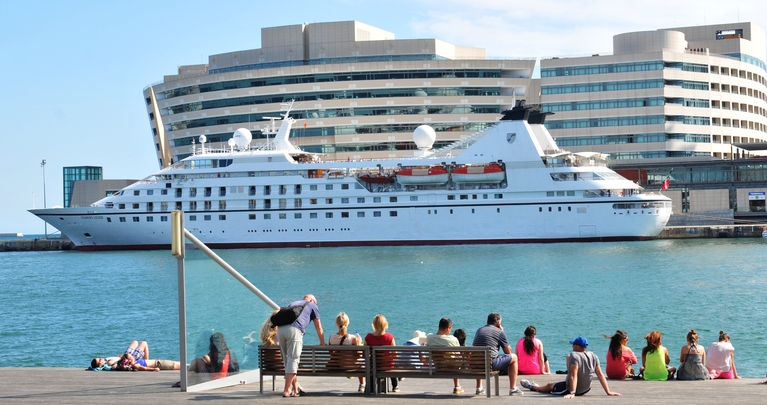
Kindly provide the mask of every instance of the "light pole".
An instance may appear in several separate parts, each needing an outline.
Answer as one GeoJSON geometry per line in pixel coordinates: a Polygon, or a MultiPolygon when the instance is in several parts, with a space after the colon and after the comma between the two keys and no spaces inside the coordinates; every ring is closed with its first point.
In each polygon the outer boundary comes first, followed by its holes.
{"type": "MultiPolygon", "coordinates": [[[[41,166],[43,171],[43,175],[44,195],[44,208],[47,208],[46,194],[45,177],[45,169],[46,161],[44,158],[41,163],[41,166]]],[[[45,223],[45,238],[47,241],[47,222],[43,222],[45,223]]]]}

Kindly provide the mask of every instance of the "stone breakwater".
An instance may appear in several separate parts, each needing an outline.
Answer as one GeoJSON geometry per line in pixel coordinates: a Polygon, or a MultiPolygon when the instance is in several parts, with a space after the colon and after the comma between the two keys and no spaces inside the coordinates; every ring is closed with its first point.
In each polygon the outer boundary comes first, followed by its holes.
{"type": "Polygon", "coordinates": [[[4,240],[0,241],[0,252],[38,251],[76,250],[74,243],[67,239],[39,239],[35,240],[4,240]]]}

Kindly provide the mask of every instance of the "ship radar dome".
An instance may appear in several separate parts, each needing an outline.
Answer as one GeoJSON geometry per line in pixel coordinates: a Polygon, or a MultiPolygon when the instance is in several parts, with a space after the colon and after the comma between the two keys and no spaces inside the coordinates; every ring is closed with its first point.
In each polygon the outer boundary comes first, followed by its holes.
{"type": "Polygon", "coordinates": [[[420,125],[415,129],[413,133],[413,137],[414,141],[419,149],[430,149],[433,145],[436,139],[436,135],[435,131],[431,126],[427,125],[420,125]]]}
{"type": "Polygon", "coordinates": [[[207,142],[207,139],[205,135],[200,135],[198,139],[201,144],[203,144],[207,142]]]}
{"type": "Polygon", "coordinates": [[[233,137],[234,141],[238,148],[247,148],[250,144],[252,140],[252,136],[251,132],[247,129],[243,128],[238,128],[234,133],[233,137]]]}

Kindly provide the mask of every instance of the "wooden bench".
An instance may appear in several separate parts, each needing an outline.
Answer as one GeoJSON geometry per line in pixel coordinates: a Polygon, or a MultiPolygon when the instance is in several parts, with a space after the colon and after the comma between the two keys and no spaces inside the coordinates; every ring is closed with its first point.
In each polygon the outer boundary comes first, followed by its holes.
{"type": "MultiPolygon", "coordinates": [[[[316,376],[365,377],[368,382],[371,377],[369,364],[370,354],[370,347],[365,346],[331,345],[320,346],[316,345],[304,345],[299,363],[298,372],[298,377],[316,376]]],[[[258,347],[259,355],[260,383],[260,392],[263,393],[263,377],[267,375],[276,376],[286,374],[280,351],[279,346],[263,346],[258,347]]],[[[272,389],[275,390],[275,379],[272,378],[272,389]]]]}
{"type": "MultiPolygon", "coordinates": [[[[486,380],[487,397],[491,396],[490,376],[495,377],[495,395],[499,397],[499,371],[493,371],[489,347],[466,347],[394,346],[373,346],[371,355],[372,365],[372,377],[376,380],[387,378],[424,378],[465,379],[469,380],[482,379],[486,380]]],[[[377,396],[379,392],[377,381],[368,384],[377,396]]]]}

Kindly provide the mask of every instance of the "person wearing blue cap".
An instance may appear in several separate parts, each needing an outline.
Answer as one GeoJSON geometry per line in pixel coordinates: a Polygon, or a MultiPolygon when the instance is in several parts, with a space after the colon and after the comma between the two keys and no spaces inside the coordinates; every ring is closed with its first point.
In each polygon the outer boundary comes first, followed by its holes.
{"type": "Polygon", "coordinates": [[[585,337],[580,336],[570,342],[574,351],[568,355],[568,372],[566,381],[558,382],[557,383],[551,382],[545,385],[541,386],[527,380],[521,380],[520,384],[524,387],[533,391],[549,393],[556,395],[564,395],[564,398],[571,398],[585,394],[591,390],[591,374],[595,372],[603,388],[608,396],[620,396],[621,394],[610,390],[606,378],[601,369],[598,356],[595,353],[587,351],[588,342],[585,337]]]}

